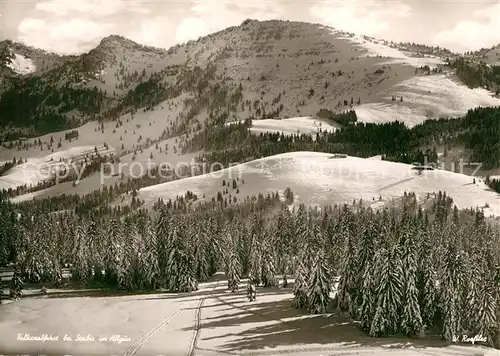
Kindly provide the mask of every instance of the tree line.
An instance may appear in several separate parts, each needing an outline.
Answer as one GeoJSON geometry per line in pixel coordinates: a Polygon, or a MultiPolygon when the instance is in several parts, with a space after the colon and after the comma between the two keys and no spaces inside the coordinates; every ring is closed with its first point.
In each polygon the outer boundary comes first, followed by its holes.
{"type": "Polygon", "coordinates": [[[221,122],[223,117],[217,116],[209,126],[194,134],[183,144],[182,153],[204,151],[199,159],[226,164],[232,162],[243,162],[266,156],[295,151],[311,151],[331,153],[341,153],[361,157],[368,157],[382,155],[389,160],[407,163],[419,162],[424,164],[424,155],[429,163],[437,160],[436,146],[445,142],[447,148],[456,145],[462,145],[471,152],[471,160],[483,163],[483,167],[487,169],[500,166],[500,107],[470,109],[463,118],[443,118],[439,120],[428,120],[409,129],[403,122],[396,121],[387,123],[359,123],[347,125],[332,132],[321,130],[317,132],[314,138],[307,134],[262,133],[255,135],[249,130],[254,119],[250,118],[242,122],[225,125],[221,122]]]}

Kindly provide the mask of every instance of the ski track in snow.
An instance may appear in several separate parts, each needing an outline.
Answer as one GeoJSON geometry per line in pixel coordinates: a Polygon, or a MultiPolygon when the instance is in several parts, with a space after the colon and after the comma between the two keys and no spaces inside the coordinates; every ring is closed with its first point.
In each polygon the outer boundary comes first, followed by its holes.
{"type": "MultiPolygon", "coordinates": [[[[192,301],[187,301],[172,312],[166,317],[149,330],[148,332],[144,334],[133,344],[125,351],[124,356],[132,356],[136,355],[140,348],[150,339],[158,332],[175,319],[186,309],[186,307],[192,304],[192,301]]],[[[198,303],[196,309],[195,313],[195,317],[194,332],[187,356],[193,356],[195,351],[201,327],[200,325],[201,319],[201,309],[205,300],[208,296],[203,296],[198,303]]],[[[211,285],[213,291],[219,282],[217,281],[211,285]]]]}
{"type": "MultiPolygon", "coordinates": [[[[201,312],[204,303],[208,297],[209,296],[205,296],[200,299],[200,300],[196,308],[195,315],[194,326],[194,330],[192,339],[189,350],[187,354],[187,356],[194,356],[197,348],[197,344],[200,336],[202,325],[201,327],[201,323],[202,317],[201,312]]],[[[218,281],[213,284],[211,292],[212,294],[218,284],[218,281]]]]}
{"type": "MultiPolygon", "coordinates": [[[[416,339],[390,340],[372,343],[368,335],[358,340],[357,328],[351,324],[353,335],[346,334],[346,341],[332,340],[332,329],[324,327],[337,325],[342,328],[343,322],[333,319],[328,322],[329,314],[313,316],[294,311],[291,315],[283,309],[283,314],[276,308],[271,312],[261,304],[290,302],[293,297],[291,289],[284,293],[277,293],[263,289],[257,303],[247,302],[244,293],[226,293],[218,289],[214,292],[220,280],[205,284],[202,290],[211,292],[197,297],[195,293],[172,297],[174,299],[181,298],[179,305],[157,324],[148,330],[149,317],[138,318],[125,312],[126,318],[119,318],[120,322],[115,319],[117,311],[131,309],[156,319],[156,303],[169,302],[164,297],[155,295],[161,299],[148,301],[150,308],[131,307],[130,303],[137,303],[137,295],[121,297],[117,303],[112,297],[86,298],[64,298],[64,308],[57,299],[41,302],[41,298],[26,297],[21,302],[5,305],[5,317],[0,322],[6,341],[10,341],[9,350],[25,346],[11,342],[21,330],[41,330],[51,334],[63,324],[62,332],[77,333],[78,329],[68,330],[66,323],[75,323],[80,329],[79,318],[83,318],[89,327],[101,320],[88,321],[84,316],[89,314],[89,308],[82,305],[92,298],[92,313],[102,310],[109,315],[101,326],[101,332],[123,326],[132,317],[133,329],[147,331],[129,347],[121,349],[119,344],[95,348],[96,344],[74,344],[75,349],[63,354],[110,354],[138,355],[142,354],[171,355],[242,355],[265,356],[287,354],[317,356],[327,355],[365,355],[390,356],[394,355],[417,356],[429,355],[436,356],[468,356],[479,355],[490,356],[497,355],[499,351],[479,346],[465,345],[448,345],[424,346],[416,339]],[[278,328],[284,332],[291,331],[300,332],[301,338],[294,342],[273,340],[272,335],[281,333],[278,328]],[[203,302],[211,299],[215,301],[206,307],[206,337],[201,339],[202,320],[201,313],[203,302]],[[186,328],[179,329],[171,323],[175,319],[184,319],[186,328]],[[47,317],[40,324],[40,310],[36,306],[44,305],[44,316],[52,315],[53,319],[47,317]],[[196,304],[193,332],[187,326],[193,322],[192,315],[194,304],[196,304]],[[270,344],[259,344],[261,337],[270,337],[270,344]],[[189,349],[171,351],[179,345],[189,345],[189,349]],[[259,335],[270,327],[275,331],[268,334],[259,335]],[[159,333],[168,325],[172,329],[159,333]],[[258,344],[254,345],[250,341],[255,337],[258,344]],[[143,348],[150,339],[152,345],[143,348]],[[159,339],[156,343],[151,339],[155,336],[159,339]],[[202,345],[197,347],[198,339],[202,345]],[[216,327],[217,323],[221,323],[220,328],[216,327]],[[34,316],[25,311],[34,312],[34,316]],[[263,331],[255,331],[260,327],[263,331]],[[60,320],[61,312],[64,317],[60,320]],[[187,334],[190,338],[183,338],[187,334]],[[109,314],[110,309],[115,311],[109,314]]],[[[62,349],[69,347],[61,344],[39,344],[35,343],[22,354],[32,354],[43,349],[43,354],[62,354],[62,349]]],[[[146,295],[146,300],[152,299],[146,295]]]]}
{"type": "Polygon", "coordinates": [[[136,355],[137,351],[156,333],[177,317],[184,309],[187,306],[192,302],[187,301],[178,308],[171,313],[147,332],[147,333],[143,334],[140,338],[125,351],[124,356],[131,356],[136,355]]]}

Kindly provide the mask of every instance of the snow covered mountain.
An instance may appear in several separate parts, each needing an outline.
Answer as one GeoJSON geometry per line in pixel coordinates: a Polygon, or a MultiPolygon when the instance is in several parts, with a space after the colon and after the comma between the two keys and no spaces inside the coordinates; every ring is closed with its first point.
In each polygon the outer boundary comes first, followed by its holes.
{"type": "MultiPolygon", "coordinates": [[[[336,113],[355,110],[357,121],[383,123],[398,120],[412,127],[430,118],[461,116],[476,106],[495,106],[500,104],[500,99],[485,88],[471,88],[462,83],[449,62],[458,56],[442,49],[410,44],[397,44],[365,36],[357,36],[320,25],[299,22],[247,20],[241,24],[193,41],[167,49],[147,47],[120,36],[112,35],[105,38],[91,51],[77,56],[59,56],[8,41],[3,41],[2,71],[5,75],[4,90],[0,98],[0,124],[4,138],[0,153],[0,160],[6,162],[22,158],[24,163],[6,172],[0,178],[0,188],[13,189],[21,185],[36,185],[44,174],[25,174],[50,161],[53,155],[70,159],[96,147],[106,147],[122,160],[144,164],[159,153],[172,164],[185,159],[191,160],[196,154],[180,155],[181,142],[218,117],[227,122],[241,121],[253,116],[252,133],[272,132],[314,134],[321,130],[332,131],[343,125],[339,122],[327,121],[316,117],[320,110],[336,113]],[[11,140],[27,136],[36,137],[22,142],[11,140]],[[74,130],[78,132],[78,139],[68,139],[74,130]],[[168,152],[159,150],[167,145],[168,152]]],[[[99,186],[98,173],[84,178],[78,186],[68,182],[35,192],[28,196],[48,197],[67,192],[88,194],[99,186]]],[[[120,181],[120,177],[111,177],[110,185],[120,181]]]]}
{"type": "Polygon", "coordinates": [[[86,54],[59,56],[7,41],[0,44],[0,327],[0,351],[8,354],[61,353],[145,355],[151,354],[188,355],[325,355],[499,355],[500,333],[500,229],[500,127],[498,66],[482,63],[477,55],[458,56],[445,49],[407,43],[398,44],[365,36],[357,36],[320,25],[296,22],[246,20],[242,24],[166,50],[143,46],[121,36],[109,35],[86,54]]]}
{"type": "MultiPolygon", "coordinates": [[[[77,126],[91,119],[115,117],[132,108],[150,107],[188,92],[197,95],[204,91],[208,100],[214,99],[217,93],[207,91],[209,84],[218,84],[223,91],[234,92],[240,89],[245,104],[236,106],[229,103],[219,103],[220,109],[229,110],[233,118],[245,119],[250,114],[259,117],[275,113],[284,116],[314,116],[321,107],[340,111],[350,108],[359,108],[361,121],[376,121],[398,119],[414,124],[428,118],[462,114],[474,106],[499,105],[499,100],[486,90],[478,92],[469,91],[445,64],[447,58],[438,57],[449,52],[391,43],[364,36],[356,36],[320,25],[296,22],[247,20],[242,24],[166,50],[143,46],[120,36],[111,35],[105,38],[92,50],[79,56],[57,56],[8,41],[3,43],[3,69],[14,82],[7,87],[0,103],[0,125],[25,129],[16,136],[37,133],[45,133],[77,126]],[[39,97],[41,89],[57,98],[57,104],[39,97]],[[34,103],[25,108],[15,108],[13,102],[20,100],[34,103]],[[448,97],[461,97],[459,105],[448,97]],[[388,109],[380,113],[380,105],[388,109]],[[394,103],[395,97],[404,99],[394,103]],[[33,78],[24,80],[27,75],[33,78]]],[[[191,109],[198,111],[196,119],[203,122],[208,112],[199,108],[200,104],[192,102],[191,109]]]]}

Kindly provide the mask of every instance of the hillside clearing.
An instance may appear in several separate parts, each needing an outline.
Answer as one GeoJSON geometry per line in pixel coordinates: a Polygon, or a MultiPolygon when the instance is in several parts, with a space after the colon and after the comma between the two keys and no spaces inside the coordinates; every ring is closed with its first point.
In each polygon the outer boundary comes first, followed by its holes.
{"type": "Polygon", "coordinates": [[[406,192],[415,192],[418,201],[424,202],[428,194],[444,191],[453,198],[458,208],[483,207],[486,215],[500,215],[500,196],[478,180],[474,185],[472,177],[443,170],[428,171],[419,176],[411,165],[379,160],[352,157],[331,159],[331,154],[312,152],[293,152],[267,157],[208,174],[143,188],[139,192],[138,196],[149,208],[159,198],[166,200],[183,194],[189,190],[200,196],[205,194],[206,198],[216,197],[218,192],[223,189],[222,181],[230,182],[236,179],[239,192],[229,187],[227,197],[239,199],[268,192],[282,192],[289,186],[294,194],[295,204],[317,205],[351,203],[360,199],[366,204],[379,203],[380,195],[385,203],[401,197],[406,192]]]}
{"type": "MultiPolygon", "coordinates": [[[[282,133],[287,135],[294,134],[315,134],[320,131],[335,131],[337,127],[332,123],[328,123],[321,120],[316,120],[309,116],[303,117],[296,117],[281,119],[270,119],[252,120],[252,125],[249,131],[256,133],[264,132],[275,133],[282,133]]],[[[228,122],[227,125],[233,124],[236,122],[243,122],[239,119],[238,121],[228,122]]]]}
{"type": "Polygon", "coordinates": [[[7,64],[7,67],[11,68],[15,73],[23,75],[35,72],[37,68],[33,61],[30,59],[20,54],[16,53],[14,53],[14,58],[11,62],[7,64]]]}
{"type": "Polygon", "coordinates": [[[399,120],[412,127],[423,122],[427,119],[437,119],[441,117],[457,117],[465,115],[469,109],[480,107],[500,106],[500,99],[494,97],[492,93],[482,88],[471,89],[447,76],[440,74],[426,76],[417,76],[404,81],[388,90],[382,103],[367,103],[354,108],[360,122],[372,122],[381,123],[399,120]],[[394,95],[396,101],[391,100],[394,95]],[[399,101],[402,96],[403,101],[399,101]]]}

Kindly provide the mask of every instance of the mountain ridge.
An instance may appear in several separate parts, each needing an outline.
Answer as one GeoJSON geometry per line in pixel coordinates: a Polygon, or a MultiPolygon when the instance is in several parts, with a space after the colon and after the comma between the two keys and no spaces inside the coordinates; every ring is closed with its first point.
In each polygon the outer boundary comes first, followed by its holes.
{"type": "MultiPolygon", "coordinates": [[[[240,99],[245,97],[240,109],[224,104],[216,111],[228,111],[233,119],[243,119],[249,116],[264,117],[269,114],[288,116],[312,115],[325,106],[338,111],[351,108],[353,103],[375,103],[393,98],[398,85],[415,76],[432,74],[430,65],[441,71],[440,60],[431,60],[436,53],[450,53],[440,48],[407,43],[400,45],[366,36],[358,36],[318,24],[279,20],[259,21],[248,19],[238,26],[233,26],[197,39],[165,49],[142,45],[121,35],[110,35],[103,38],[96,47],[80,55],[60,56],[41,51],[33,61],[35,70],[24,75],[14,73],[8,68],[3,70],[5,79],[0,91],[0,126],[7,127],[8,134],[4,138],[35,135],[75,127],[89,120],[116,118],[125,112],[153,106],[181,91],[187,91],[197,96],[217,83],[227,92],[233,91],[240,99]],[[39,103],[25,110],[16,108],[13,100],[39,103]],[[277,87],[288,88],[291,97],[279,103],[285,93],[277,87]],[[241,83],[246,83],[241,94],[236,93],[241,83]],[[203,82],[199,80],[203,71],[207,74],[203,82]],[[47,56],[56,56],[49,66],[46,62],[53,58],[47,56]]],[[[12,41],[4,42],[4,47],[11,51],[12,41]]],[[[195,109],[200,113],[209,114],[206,110],[195,109]]],[[[419,116],[431,117],[425,112],[419,116]]],[[[432,116],[439,117],[438,110],[432,116]]]]}

